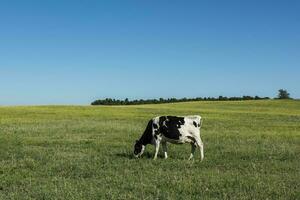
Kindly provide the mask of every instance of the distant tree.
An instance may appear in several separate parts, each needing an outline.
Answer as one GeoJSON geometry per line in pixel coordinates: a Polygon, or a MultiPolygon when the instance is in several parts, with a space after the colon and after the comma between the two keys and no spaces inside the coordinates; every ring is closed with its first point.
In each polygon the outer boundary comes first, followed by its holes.
{"type": "Polygon", "coordinates": [[[290,94],[286,91],[288,90],[281,89],[279,90],[278,91],[278,99],[290,99],[290,94]]]}
{"type": "Polygon", "coordinates": [[[129,101],[129,99],[127,98],[125,98],[124,103],[126,105],[128,105],[129,101]]]}

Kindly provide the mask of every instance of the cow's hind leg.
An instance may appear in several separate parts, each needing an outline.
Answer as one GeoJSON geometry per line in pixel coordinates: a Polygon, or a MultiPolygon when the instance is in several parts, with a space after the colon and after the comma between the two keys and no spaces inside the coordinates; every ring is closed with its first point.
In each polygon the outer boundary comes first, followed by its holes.
{"type": "Polygon", "coordinates": [[[201,157],[201,162],[204,158],[204,146],[202,141],[200,137],[196,139],[197,146],[199,146],[201,157]]]}
{"type": "Polygon", "coordinates": [[[190,160],[194,158],[194,155],[196,147],[196,143],[191,143],[191,153],[189,159],[190,160]]]}

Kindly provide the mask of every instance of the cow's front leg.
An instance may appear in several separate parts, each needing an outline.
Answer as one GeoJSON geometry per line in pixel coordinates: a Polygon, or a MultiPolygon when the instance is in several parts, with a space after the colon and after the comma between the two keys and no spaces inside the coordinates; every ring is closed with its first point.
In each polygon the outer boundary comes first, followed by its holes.
{"type": "Polygon", "coordinates": [[[191,153],[189,159],[190,160],[194,158],[195,148],[196,150],[196,144],[195,143],[191,143],[191,153]]]}
{"type": "Polygon", "coordinates": [[[164,158],[167,159],[168,158],[167,153],[167,142],[165,141],[163,142],[162,143],[162,147],[164,154],[164,158]]]}
{"type": "Polygon", "coordinates": [[[155,154],[153,160],[156,160],[157,159],[158,151],[159,153],[160,140],[156,140],[155,143],[155,154]]]}

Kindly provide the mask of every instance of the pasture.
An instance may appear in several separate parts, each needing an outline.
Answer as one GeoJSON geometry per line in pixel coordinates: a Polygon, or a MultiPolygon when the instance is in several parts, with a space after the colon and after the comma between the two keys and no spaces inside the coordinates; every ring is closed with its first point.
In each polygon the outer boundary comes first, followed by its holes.
{"type": "Polygon", "coordinates": [[[256,101],[212,102],[196,102],[154,105],[122,106],[29,106],[0,107],[0,199],[158,199],[300,199],[300,101],[292,100],[260,100],[256,101]],[[200,155],[197,149],[194,161],[188,161],[190,150],[190,144],[180,145],[168,144],[168,159],[164,160],[161,153],[156,161],[151,160],[155,149],[151,146],[147,146],[145,153],[141,159],[135,159],[132,155],[134,141],[138,139],[144,130],[150,118],[161,115],[194,115],[201,115],[204,119],[201,131],[201,136],[204,143],[205,155],[204,161],[200,163],[200,155]]]}

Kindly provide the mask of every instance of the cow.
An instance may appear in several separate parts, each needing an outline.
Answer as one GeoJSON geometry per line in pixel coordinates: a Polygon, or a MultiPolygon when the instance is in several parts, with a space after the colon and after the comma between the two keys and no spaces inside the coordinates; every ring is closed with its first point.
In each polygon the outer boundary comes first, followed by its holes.
{"type": "Polygon", "coordinates": [[[156,160],[160,145],[161,143],[165,159],[168,157],[167,152],[167,142],[175,144],[191,143],[191,153],[189,159],[193,159],[196,148],[199,147],[201,155],[201,162],[204,157],[204,148],[203,143],[200,137],[200,129],[202,124],[202,120],[200,116],[196,115],[194,116],[186,116],[182,117],[172,116],[159,116],[151,119],[148,123],[147,127],[142,135],[138,141],[137,139],[134,148],[134,156],[139,159],[144,152],[145,148],[147,144],[151,144],[155,146],[155,152],[153,160],[156,160]]]}

